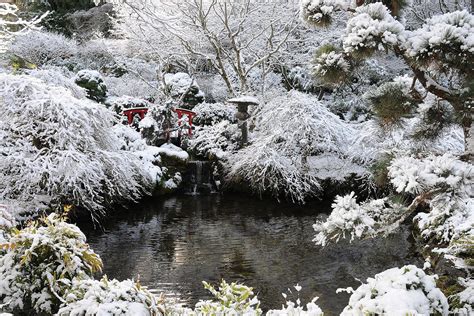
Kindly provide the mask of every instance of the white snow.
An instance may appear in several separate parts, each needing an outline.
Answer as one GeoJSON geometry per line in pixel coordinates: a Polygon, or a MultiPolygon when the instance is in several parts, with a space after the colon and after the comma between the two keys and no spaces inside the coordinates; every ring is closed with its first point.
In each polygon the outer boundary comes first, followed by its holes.
{"type": "Polygon", "coordinates": [[[256,105],[259,104],[259,100],[255,97],[251,96],[239,96],[241,97],[232,98],[227,101],[230,103],[237,103],[235,104],[242,103],[247,103],[252,105],[256,105]]]}
{"type": "Polygon", "coordinates": [[[436,287],[436,276],[432,276],[426,275],[424,271],[412,265],[408,265],[401,268],[393,268],[378,274],[373,278],[368,278],[367,283],[362,285],[353,292],[349,300],[349,304],[345,308],[341,314],[343,316],[365,315],[369,314],[398,315],[431,315],[435,313],[442,315],[448,315],[448,303],[446,298],[442,292],[436,287]]]}

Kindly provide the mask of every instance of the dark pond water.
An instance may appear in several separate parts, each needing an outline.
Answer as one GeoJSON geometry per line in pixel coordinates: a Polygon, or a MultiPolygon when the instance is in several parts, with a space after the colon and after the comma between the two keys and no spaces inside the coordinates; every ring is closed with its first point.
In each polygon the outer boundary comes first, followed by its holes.
{"type": "Polygon", "coordinates": [[[312,243],[313,233],[312,224],[325,217],[329,209],[328,205],[316,204],[301,207],[242,196],[225,196],[215,195],[196,197],[186,196],[170,197],[144,203],[106,220],[101,227],[94,228],[87,224],[79,224],[88,237],[91,247],[102,257],[105,267],[104,271],[109,277],[121,279],[139,276],[141,283],[189,305],[200,299],[209,299],[208,293],[202,288],[201,280],[217,282],[221,279],[242,282],[255,288],[264,309],[280,307],[283,302],[282,293],[298,283],[303,287],[299,297],[305,302],[315,296],[320,297],[318,303],[327,315],[339,314],[348,301],[348,294],[335,294],[338,287],[357,287],[359,283],[356,279],[364,280],[385,269],[410,263],[421,264],[421,260],[417,255],[408,227],[404,227],[393,236],[368,241],[344,242],[321,249],[312,243]]]}

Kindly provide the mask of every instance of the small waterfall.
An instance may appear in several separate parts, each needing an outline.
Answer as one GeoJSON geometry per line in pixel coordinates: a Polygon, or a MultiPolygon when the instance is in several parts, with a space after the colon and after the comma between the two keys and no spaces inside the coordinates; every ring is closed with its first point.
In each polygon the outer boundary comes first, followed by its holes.
{"type": "Polygon", "coordinates": [[[188,169],[186,173],[184,178],[185,186],[185,193],[193,195],[206,194],[214,193],[216,191],[216,187],[213,180],[212,173],[212,164],[208,161],[202,161],[197,160],[188,162],[188,169]]]}

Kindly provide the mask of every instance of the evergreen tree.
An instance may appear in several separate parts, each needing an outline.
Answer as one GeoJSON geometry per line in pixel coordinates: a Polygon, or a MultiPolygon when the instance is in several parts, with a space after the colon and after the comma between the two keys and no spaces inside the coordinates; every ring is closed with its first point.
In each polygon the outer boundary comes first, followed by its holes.
{"type": "Polygon", "coordinates": [[[395,83],[389,83],[378,88],[368,99],[376,115],[380,117],[382,122],[393,123],[420,110],[419,106],[424,105],[425,113],[424,121],[426,125],[420,128],[418,136],[437,136],[436,129],[444,126],[455,119],[463,127],[465,139],[465,157],[469,160],[473,159],[474,146],[473,115],[474,93],[474,16],[466,10],[452,12],[436,16],[426,21],[419,29],[409,30],[393,16],[399,16],[399,9],[405,5],[405,1],[356,1],[360,6],[352,9],[347,1],[311,0],[302,0],[302,6],[304,19],[317,27],[331,23],[333,11],[344,10],[350,11],[352,15],[347,22],[346,33],[342,41],[342,49],[318,50],[314,63],[315,74],[325,81],[339,82],[345,78],[350,78],[349,73],[357,70],[357,64],[378,52],[391,53],[403,60],[413,73],[413,81],[408,87],[395,83]],[[427,106],[427,100],[432,102],[427,106]]]}

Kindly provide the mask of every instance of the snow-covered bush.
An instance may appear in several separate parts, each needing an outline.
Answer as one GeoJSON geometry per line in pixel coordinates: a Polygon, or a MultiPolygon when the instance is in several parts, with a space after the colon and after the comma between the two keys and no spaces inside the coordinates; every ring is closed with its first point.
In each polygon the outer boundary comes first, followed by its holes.
{"type": "MultiPolygon", "coordinates": [[[[416,219],[422,235],[425,239],[434,238],[441,242],[449,245],[448,249],[456,250],[462,245],[461,240],[474,236],[474,215],[472,211],[474,207],[474,199],[471,194],[474,190],[474,168],[471,164],[464,162],[448,154],[441,156],[429,156],[425,158],[403,157],[394,160],[389,168],[389,174],[392,183],[398,192],[405,192],[423,196],[430,207],[429,212],[417,214],[416,219]]],[[[467,248],[471,247],[466,243],[467,248]]]]}
{"type": "Polygon", "coordinates": [[[80,87],[76,84],[74,79],[76,74],[70,71],[66,68],[61,66],[42,66],[44,67],[29,70],[25,70],[25,73],[33,77],[37,78],[46,83],[50,85],[63,87],[67,89],[72,93],[75,98],[79,99],[83,99],[87,98],[87,92],[84,88],[80,87]]]}
{"type": "Polygon", "coordinates": [[[351,133],[351,127],[343,122],[313,97],[296,91],[292,91],[285,96],[274,98],[263,107],[256,122],[256,131],[251,140],[251,144],[227,157],[228,181],[238,183],[244,182],[256,192],[261,193],[267,192],[277,196],[282,194],[295,201],[302,202],[307,198],[318,193],[319,183],[315,175],[309,172],[310,166],[307,159],[312,156],[316,156],[323,153],[332,153],[336,155],[342,153],[347,146],[347,141],[351,133]]]}
{"type": "MultiPolygon", "coordinates": [[[[50,85],[29,76],[1,75],[0,77],[0,156],[0,199],[15,200],[19,202],[32,202],[39,196],[48,197],[49,202],[58,203],[73,204],[89,209],[94,217],[113,201],[126,198],[132,200],[139,198],[153,183],[141,166],[137,157],[120,149],[117,139],[111,129],[114,117],[113,113],[102,106],[90,101],[77,99],[65,88],[50,85]]],[[[32,211],[42,205],[30,205],[32,211]]]]}
{"type": "Polygon", "coordinates": [[[324,246],[330,242],[338,242],[341,238],[345,238],[346,234],[350,235],[351,239],[374,235],[376,232],[376,227],[377,221],[393,212],[393,210],[387,210],[386,204],[388,200],[382,199],[369,201],[361,204],[357,203],[354,191],[350,194],[342,197],[338,196],[332,206],[333,211],[325,222],[320,222],[312,226],[317,233],[313,241],[319,245],[324,246]]]}
{"type": "Polygon", "coordinates": [[[424,271],[412,265],[408,265],[401,268],[393,268],[378,274],[373,278],[368,278],[367,283],[354,290],[350,288],[341,291],[347,291],[352,294],[347,305],[340,315],[370,315],[374,314],[381,315],[431,315],[435,314],[444,315],[448,315],[448,303],[446,298],[442,292],[436,287],[436,276],[432,276],[426,275],[424,271]]]}
{"type": "Polygon", "coordinates": [[[301,0],[301,10],[304,19],[313,24],[319,26],[324,26],[330,24],[332,18],[331,14],[338,10],[343,10],[347,8],[350,2],[346,0],[301,0]]]}
{"type": "Polygon", "coordinates": [[[193,108],[193,110],[196,114],[194,121],[196,125],[204,126],[205,125],[214,125],[224,120],[226,120],[232,123],[236,123],[235,112],[236,114],[235,107],[227,104],[217,103],[201,103],[193,108]]]}
{"type": "Polygon", "coordinates": [[[77,43],[73,40],[67,38],[63,35],[55,33],[40,31],[33,31],[17,37],[10,47],[10,52],[19,57],[29,62],[39,66],[47,64],[59,66],[62,65],[66,66],[69,64],[68,60],[78,53],[78,48],[77,43]]]}
{"type": "Polygon", "coordinates": [[[227,314],[252,315],[261,315],[262,313],[259,307],[260,303],[257,297],[255,296],[252,288],[236,283],[229,284],[223,280],[220,284],[218,289],[214,288],[211,284],[204,282],[204,286],[214,297],[216,301],[201,301],[196,304],[195,311],[199,314],[207,315],[220,314],[226,315],[227,314]]]}
{"type": "Polygon", "coordinates": [[[311,75],[308,69],[301,67],[297,66],[291,68],[288,72],[285,79],[287,81],[287,85],[296,90],[305,92],[309,91],[313,91],[316,89],[315,84],[311,75]]]}
{"type": "Polygon", "coordinates": [[[377,50],[384,50],[391,46],[398,45],[404,41],[404,26],[391,15],[387,7],[380,2],[365,5],[357,8],[354,16],[347,22],[347,33],[343,41],[343,44],[345,52],[363,56],[369,56],[377,50]]]}
{"type": "Polygon", "coordinates": [[[424,64],[433,65],[437,68],[446,68],[454,66],[459,69],[464,73],[468,73],[473,70],[466,69],[461,65],[472,65],[474,53],[474,16],[465,10],[448,13],[431,18],[420,28],[408,33],[408,39],[406,43],[407,55],[416,61],[424,64]]]}
{"type": "Polygon", "coordinates": [[[22,15],[17,6],[8,2],[3,1],[0,4],[0,37],[3,41],[0,41],[0,53],[5,53],[8,49],[8,47],[11,41],[16,35],[28,33],[31,30],[39,30],[38,24],[46,17],[47,13],[40,16],[31,20],[25,20],[20,16],[22,15]]]}
{"type": "Polygon", "coordinates": [[[385,83],[370,90],[364,94],[364,98],[369,102],[372,110],[380,121],[381,125],[389,125],[396,122],[400,122],[400,119],[413,112],[418,102],[410,94],[409,87],[403,82],[399,80],[393,80],[395,81],[385,83]]]}
{"type": "Polygon", "coordinates": [[[71,285],[72,279],[76,278],[87,279],[102,268],[102,261],[88,246],[84,234],[74,225],[66,223],[64,218],[54,213],[35,222],[30,222],[23,230],[12,230],[6,252],[0,256],[0,301],[3,309],[10,311],[30,311],[39,314],[43,313],[50,314],[56,312],[65,292],[71,285]]]}
{"type": "Polygon", "coordinates": [[[238,147],[238,141],[239,131],[237,124],[233,124],[226,120],[224,120],[214,125],[202,127],[196,130],[195,136],[189,141],[189,149],[197,155],[211,159],[217,158],[222,159],[229,153],[237,149],[238,147]]]}
{"type": "Polygon", "coordinates": [[[70,288],[65,294],[65,299],[57,314],[58,316],[93,315],[103,315],[118,316],[122,315],[145,316],[154,316],[163,315],[164,313],[157,298],[152,294],[148,290],[132,280],[118,281],[114,279],[109,281],[107,277],[103,277],[100,281],[88,279],[84,280],[78,279],[74,279],[70,288]]]}
{"type": "MultiPolygon", "coordinates": [[[[288,294],[282,293],[282,294],[286,301],[286,306],[282,306],[282,308],[278,310],[270,310],[265,314],[268,316],[323,316],[323,312],[319,306],[315,302],[317,301],[318,297],[313,298],[312,301],[306,304],[306,311],[304,306],[303,306],[299,297],[296,299],[296,303],[288,299],[288,294]]],[[[301,292],[302,287],[297,284],[294,288],[299,295],[300,290],[301,292]]],[[[289,288],[289,293],[292,293],[290,289],[289,288]]]]}
{"type": "Polygon", "coordinates": [[[75,83],[82,88],[86,89],[88,97],[92,100],[99,102],[101,102],[105,100],[107,93],[107,88],[104,82],[102,75],[98,71],[92,70],[80,70],[76,75],[75,79],[75,83]]]}
{"type": "Polygon", "coordinates": [[[147,145],[146,141],[142,138],[140,133],[128,125],[117,124],[111,129],[117,138],[117,146],[122,150],[129,152],[135,156],[135,159],[139,159],[139,163],[142,169],[148,176],[154,186],[162,181],[163,172],[161,167],[160,149],[156,147],[147,145]]]}
{"type": "Polygon", "coordinates": [[[139,127],[142,135],[144,139],[146,139],[147,143],[154,146],[163,144],[166,140],[169,135],[170,137],[171,129],[177,125],[177,116],[172,110],[174,106],[174,102],[168,102],[163,105],[155,104],[151,107],[149,109],[143,120],[139,121],[139,127]]]}
{"type": "Polygon", "coordinates": [[[316,52],[313,64],[314,65],[313,70],[315,76],[319,78],[326,83],[341,83],[347,80],[349,76],[350,64],[347,60],[343,53],[338,51],[336,48],[330,45],[326,45],[319,48],[316,52]]]}
{"type": "Polygon", "coordinates": [[[179,72],[175,74],[164,74],[164,80],[166,83],[166,88],[168,92],[173,98],[178,99],[182,98],[183,103],[188,105],[193,106],[204,101],[204,93],[200,89],[195,79],[186,73],[179,72]]]}
{"type": "Polygon", "coordinates": [[[217,289],[207,282],[203,282],[204,286],[213,296],[213,300],[199,301],[193,309],[176,306],[167,309],[167,314],[172,315],[192,316],[211,315],[231,315],[254,316],[258,316],[263,314],[259,306],[260,302],[254,294],[253,289],[244,285],[236,283],[228,283],[224,280],[222,280],[217,289]]]}
{"type": "Polygon", "coordinates": [[[471,164],[464,162],[448,154],[440,156],[430,155],[424,158],[407,157],[403,156],[392,160],[388,168],[388,175],[391,183],[397,192],[411,194],[415,197],[409,206],[403,206],[388,199],[370,200],[361,204],[357,203],[353,194],[343,197],[338,197],[333,205],[333,212],[325,222],[314,225],[317,234],[314,240],[318,245],[324,245],[333,240],[337,240],[346,235],[359,238],[369,237],[379,233],[388,233],[394,230],[407,218],[416,211],[419,205],[424,204],[429,206],[429,211],[418,214],[415,218],[423,238],[439,241],[445,248],[437,250],[452,255],[455,261],[458,255],[463,259],[470,246],[466,239],[472,238],[474,231],[474,216],[472,211],[474,203],[472,196],[474,189],[474,172],[471,164]]]}
{"type": "Polygon", "coordinates": [[[16,221],[15,219],[10,212],[7,211],[7,206],[5,205],[0,204],[0,251],[1,251],[3,247],[1,245],[7,242],[8,236],[9,231],[16,225],[16,221]]]}

